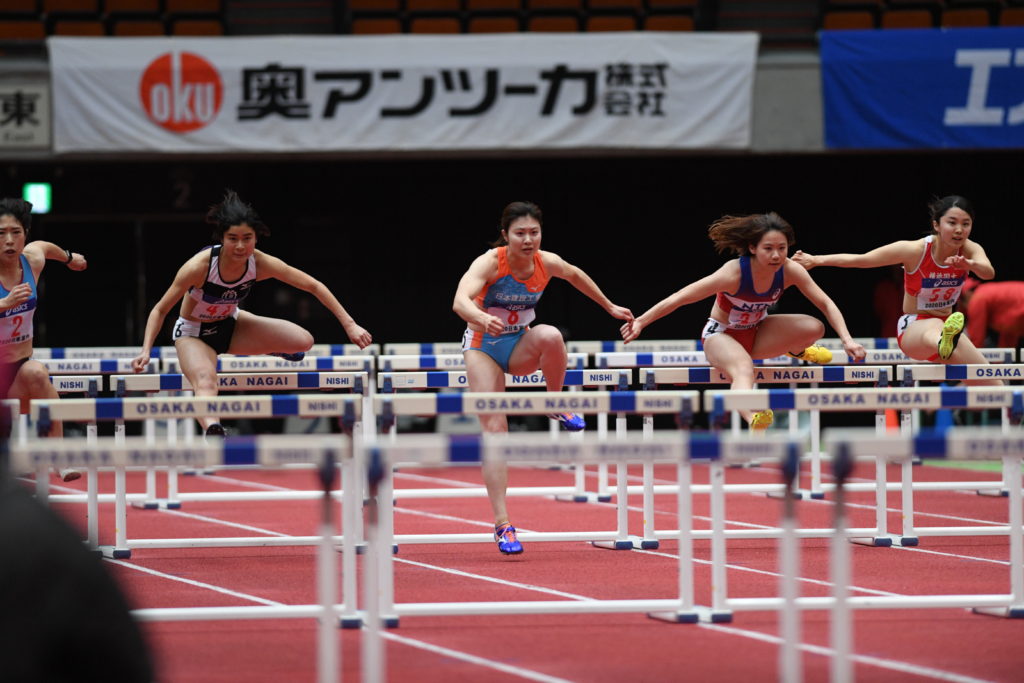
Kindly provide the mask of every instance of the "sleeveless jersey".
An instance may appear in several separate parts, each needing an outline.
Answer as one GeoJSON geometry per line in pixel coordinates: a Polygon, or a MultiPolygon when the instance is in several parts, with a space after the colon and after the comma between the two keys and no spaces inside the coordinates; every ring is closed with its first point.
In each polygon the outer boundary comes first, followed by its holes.
{"type": "Polygon", "coordinates": [[[475,302],[490,314],[501,319],[504,325],[503,334],[515,333],[525,328],[535,317],[535,308],[550,278],[543,264],[539,251],[533,254],[534,272],[527,281],[520,281],[511,274],[507,256],[507,246],[496,247],[498,262],[498,277],[481,294],[476,297],[475,302]]]}
{"type": "Polygon", "coordinates": [[[225,282],[220,275],[219,264],[221,245],[210,247],[210,263],[205,281],[201,288],[190,287],[188,295],[197,302],[191,313],[192,317],[203,322],[212,322],[237,315],[239,304],[245,299],[256,280],[255,254],[249,257],[245,273],[237,280],[230,283],[225,282]]]}
{"type": "Polygon", "coordinates": [[[716,305],[728,315],[727,328],[739,330],[753,328],[767,316],[767,310],[778,301],[784,290],[784,267],[779,268],[768,291],[761,293],[755,291],[749,256],[745,255],[738,258],[741,274],[739,289],[731,295],[720,291],[716,298],[716,305]]]}
{"type": "MultiPolygon", "coordinates": [[[[29,299],[11,309],[0,311],[0,346],[16,344],[33,338],[33,318],[37,303],[36,281],[30,265],[26,257],[22,254],[20,260],[23,274],[21,282],[31,285],[31,295],[29,299]]],[[[0,297],[6,297],[10,292],[0,283],[0,297]]]]}
{"type": "Polygon", "coordinates": [[[933,235],[925,238],[925,247],[921,260],[915,270],[904,273],[904,286],[907,294],[916,298],[918,311],[940,310],[955,306],[969,271],[955,269],[950,266],[936,264],[932,256],[933,235]]]}

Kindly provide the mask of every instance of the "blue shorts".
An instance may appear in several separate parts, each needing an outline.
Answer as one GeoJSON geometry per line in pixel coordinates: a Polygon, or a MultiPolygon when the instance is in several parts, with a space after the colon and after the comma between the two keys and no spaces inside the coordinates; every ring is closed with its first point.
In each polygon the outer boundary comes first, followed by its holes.
{"type": "Polygon", "coordinates": [[[509,373],[509,359],[515,347],[526,332],[526,328],[514,333],[493,336],[485,333],[475,332],[467,328],[464,334],[462,347],[463,351],[474,350],[484,353],[493,359],[505,373],[509,373]]]}

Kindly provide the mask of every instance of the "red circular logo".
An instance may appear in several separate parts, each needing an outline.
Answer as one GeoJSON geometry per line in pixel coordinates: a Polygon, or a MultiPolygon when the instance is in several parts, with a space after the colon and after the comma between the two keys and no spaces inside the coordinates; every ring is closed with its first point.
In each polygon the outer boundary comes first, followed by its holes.
{"type": "Polygon", "coordinates": [[[173,52],[161,55],[152,61],[145,70],[140,81],[139,92],[142,104],[149,118],[158,125],[174,133],[187,133],[204,127],[216,118],[223,100],[223,85],[218,71],[204,57],[188,52],[173,52]]]}

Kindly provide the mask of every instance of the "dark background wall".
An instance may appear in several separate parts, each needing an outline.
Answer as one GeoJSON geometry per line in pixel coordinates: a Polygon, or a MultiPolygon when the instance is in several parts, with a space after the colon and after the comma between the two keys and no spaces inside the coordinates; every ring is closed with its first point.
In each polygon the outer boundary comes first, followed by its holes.
{"type": "MultiPolygon", "coordinates": [[[[930,229],[926,208],[929,198],[957,192],[975,201],[978,212],[974,238],[986,247],[1000,279],[1024,279],[1024,269],[1016,252],[1019,239],[1017,197],[1024,184],[1024,158],[1018,151],[876,154],[605,156],[530,158],[246,160],[108,161],[79,160],[6,163],[0,176],[0,193],[17,196],[24,181],[50,180],[54,186],[54,212],[37,218],[32,234],[86,254],[90,268],[75,274],[52,262],[44,273],[42,299],[37,318],[37,346],[137,345],[149,310],[187,258],[210,240],[202,214],[229,186],[254,205],[274,232],[258,246],[321,279],[379,342],[459,340],[464,325],[451,311],[451,299],[460,276],[496,235],[501,207],[515,199],[535,200],[545,211],[544,247],[586,270],[613,300],[638,314],[680,286],[715,270],[723,261],[705,235],[708,224],[720,215],[776,210],[795,227],[799,247],[810,252],[863,251],[893,240],[916,238],[930,229]]],[[[555,281],[539,307],[538,321],[560,325],[569,339],[615,339],[619,324],[564,282],[555,281]]],[[[855,336],[892,335],[878,328],[871,294],[883,271],[815,270],[814,277],[837,302],[855,336]]],[[[321,343],[346,341],[340,327],[311,296],[267,281],[258,286],[249,309],[259,313],[289,318],[306,325],[321,343]]],[[[687,307],[649,329],[646,338],[695,338],[710,308],[710,300],[687,307]]],[[[814,311],[795,289],[781,303],[779,312],[814,311]]]]}

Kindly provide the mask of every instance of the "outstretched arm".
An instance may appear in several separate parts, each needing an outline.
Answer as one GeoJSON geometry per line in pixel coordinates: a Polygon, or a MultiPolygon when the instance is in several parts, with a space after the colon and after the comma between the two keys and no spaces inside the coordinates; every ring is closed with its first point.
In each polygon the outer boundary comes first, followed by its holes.
{"type": "Polygon", "coordinates": [[[330,290],[322,283],[306,273],[285,263],[279,258],[257,251],[257,271],[261,280],[271,277],[311,294],[338,319],[350,340],[362,349],[372,343],[372,337],[369,332],[357,324],[330,290]]]}
{"type": "Polygon", "coordinates": [[[836,332],[846,352],[857,361],[861,361],[865,358],[866,353],[862,345],[854,341],[846,325],[845,320],[840,311],[829,296],[814,281],[805,269],[787,261],[785,275],[786,280],[795,284],[805,296],[809,300],[823,313],[831,326],[836,332]]]}
{"type": "Polygon", "coordinates": [[[947,258],[944,264],[955,268],[969,270],[975,273],[980,279],[987,280],[994,278],[995,271],[983,248],[978,243],[968,240],[964,247],[962,255],[954,255],[947,258]]]}
{"type": "Polygon", "coordinates": [[[131,362],[133,371],[137,373],[144,371],[149,362],[152,350],[156,337],[163,325],[166,315],[171,309],[184,295],[190,286],[198,281],[200,285],[205,272],[204,266],[194,256],[180,268],[171,285],[149,313],[145,327],[143,344],[140,352],[131,362]]]}
{"type": "Polygon", "coordinates": [[[40,240],[36,240],[25,245],[23,252],[33,267],[33,271],[37,274],[41,271],[47,260],[59,261],[72,270],[79,271],[87,269],[87,261],[83,255],[60,247],[53,243],[40,240]]]}
{"type": "Polygon", "coordinates": [[[813,255],[799,250],[791,256],[792,261],[802,266],[807,270],[820,266],[830,266],[850,268],[871,268],[897,264],[908,265],[912,268],[913,264],[920,255],[921,244],[919,240],[897,241],[862,254],[853,254],[847,253],[820,255],[813,255]]]}
{"type": "Polygon", "coordinates": [[[621,320],[632,321],[634,317],[629,309],[615,304],[605,295],[591,277],[581,269],[569,263],[557,255],[550,252],[541,252],[545,267],[550,275],[564,279],[570,283],[579,291],[594,301],[613,317],[621,320]]]}
{"type": "Polygon", "coordinates": [[[702,300],[723,291],[734,291],[738,287],[739,269],[735,261],[730,261],[713,273],[695,282],[689,284],[660,301],[634,320],[628,322],[619,329],[626,344],[639,337],[642,330],[652,323],[684,305],[702,300]]]}

